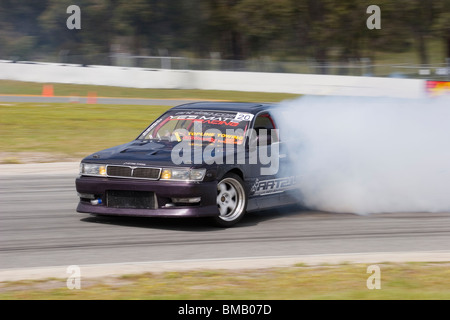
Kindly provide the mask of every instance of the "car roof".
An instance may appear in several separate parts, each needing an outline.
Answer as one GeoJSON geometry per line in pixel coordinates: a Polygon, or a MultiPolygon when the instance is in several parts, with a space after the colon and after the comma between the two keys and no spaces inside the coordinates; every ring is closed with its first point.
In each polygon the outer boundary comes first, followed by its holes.
{"type": "Polygon", "coordinates": [[[202,102],[196,102],[185,104],[180,105],[172,108],[169,110],[175,110],[179,109],[186,110],[216,110],[225,111],[244,112],[251,113],[255,114],[261,111],[272,109],[276,106],[275,104],[265,103],[241,102],[225,102],[207,101],[202,102]]]}

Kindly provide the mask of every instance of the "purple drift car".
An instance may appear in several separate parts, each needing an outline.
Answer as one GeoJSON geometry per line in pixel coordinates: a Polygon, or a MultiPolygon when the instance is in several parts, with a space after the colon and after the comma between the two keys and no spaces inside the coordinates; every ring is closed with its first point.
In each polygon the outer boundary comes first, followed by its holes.
{"type": "Polygon", "coordinates": [[[125,144],[97,152],[83,159],[80,165],[80,173],[76,180],[76,189],[80,199],[77,212],[105,215],[159,217],[209,217],[220,227],[229,227],[237,223],[246,212],[298,203],[296,177],[289,169],[286,149],[273,115],[278,105],[253,103],[221,102],[201,102],[182,105],[172,108],[159,117],[134,140],[125,144]]]}

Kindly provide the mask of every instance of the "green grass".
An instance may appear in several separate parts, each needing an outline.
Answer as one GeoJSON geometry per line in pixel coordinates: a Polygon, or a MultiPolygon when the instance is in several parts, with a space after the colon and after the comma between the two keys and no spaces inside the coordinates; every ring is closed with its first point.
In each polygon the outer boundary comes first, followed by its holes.
{"type": "MultiPolygon", "coordinates": [[[[0,104],[0,151],[13,153],[27,152],[39,152],[61,154],[71,157],[81,157],[96,151],[133,140],[158,116],[170,107],[164,106],[140,106],[73,104],[61,104],[57,103],[45,104],[19,103],[7,104],[0,104]]],[[[15,158],[9,154],[8,160],[15,158]]]]}
{"type": "MultiPolygon", "coordinates": [[[[289,98],[293,98],[299,96],[295,94],[281,93],[247,92],[231,91],[207,90],[158,89],[145,89],[103,86],[80,85],[74,84],[63,84],[53,83],[54,96],[72,96],[87,97],[91,92],[95,92],[98,97],[144,98],[159,99],[193,99],[216,100],[244,101],[267,102],[277,102],[289,98]]],[[[41,95],[43,89],[44,83],[27,82],[4,80],[0,80],[0,95],[41,95]]]]}
{"type": "MultiPolygon", "coordinates": [[[[0,163],[23,163],[40,152],[39,162],[74,160],[99,150],[131,141],[135,138],[157,117],[171,107],[167,106],[115,105],[64,103],[0,103],[0,163]]],[[[275,102],[296,97],[299,95],[249,92],[194,90],[174,90],[140,89],[100,86],[75,85],[67,84],[54,84],[54,95],[67,96],[87,96],[89,92],[96,92],[97,96],[114,97],[176,99],[188,99],[275,102]]],[[[43,84],[37,83],[0,80],[0,94],[23,95],[41,95],[43,84]]]]}
{"type": "Polygon", "coordinates": [[[367,279],[370,275],[367,271],[367,265],[357,264],[314,266],[296,266],[285,268],[231,271],[219,270],[208,270],[131,275],[98,279],[81,279],[81,289],[69,290],[66,286],[66,279],[54,279],[39,281],[21,281],[0,284],[0,299],[93,299],[97,300],[108,299],[170,299],[200,300],[204,299],[219,300],[237,299],[262,300],[270,299],[281,300],[321,299],[356,300],[393,299],[397,300],[430,299],[445,300],[450,299],[450,269],[448,263],[395,263],[378,264],[381,271],[381,289],[369,290],[366,285],[367,279]]]}

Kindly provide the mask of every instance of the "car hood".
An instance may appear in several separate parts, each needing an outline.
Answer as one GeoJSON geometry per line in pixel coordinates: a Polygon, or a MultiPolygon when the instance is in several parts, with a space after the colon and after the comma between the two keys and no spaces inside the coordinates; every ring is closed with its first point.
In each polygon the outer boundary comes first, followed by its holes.
{"type": "MultiPolygon", "coordinates": [[[[198,165],[198,161],[194,161],[194,148],[192,148],[191,157],[189,158],[183,157],[183,163],[177,164],[172,161],[172,150],[180,143],[176,142],[163,141],[141,140],[136,140],[131,142],[110,148],[94,153],[83,159],[83,162],[113,164],[117,165],[160,166],[165,166],[182,165],[190,166],[194,163],[198,165]]],[[[216,152],[220,149],[214,149],[212,153],[207,153],[213,155],[208,159],[214,161],[215,158],[220,158],[226,155],[220,151],[216,152]]],[[[206,146],[206,145],[202,147],[202,155],[206,146]]]]}

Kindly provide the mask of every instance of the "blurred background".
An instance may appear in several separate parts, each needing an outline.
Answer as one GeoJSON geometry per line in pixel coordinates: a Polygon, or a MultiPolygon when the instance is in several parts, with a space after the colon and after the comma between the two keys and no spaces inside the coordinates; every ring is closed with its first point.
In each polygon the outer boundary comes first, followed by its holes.
{"type": "Polygon", "coordinates": [[[422,78],[441,80],[449,77],[448,67],[450,63],[450,0],[379,0],[375,1],[339,0],[96,0],[0,0],[0,59],[15,61],[34,61],[89,65],[104,65],[166,69],[214,70],[380,76],[422,78]],[[81,30],[70,30],[65,26],[69,15],[66,11],[69,5],[78,5],[81,9],[81,30]],[[368,30],[366,23],[371,14],[366,13],[367,7],[373,3],[381,8],[381,29],[368,30]]]}
{"type": "MultiPolygon", "coordinates": [[[[71,265],[118,264],[140,262],[172,262],[181,269],[193,261],[229,260],[252,259],[261,266],[261,258],[323,256],[342,259],[343,267],[321,265],[315,273],[300,259],[293,274],[284,269],[279,274],[255,272],[225,275],[213,272],[188,273],[186,277],[170,272],[153,282],[143,282],[143,278],[114,278],[110,286],[78,291],[82,299],[121,298],[293,299],[302,298],[399,299],[449,298],[450,224],[449,208],[450,154],[448,147],[450,115],[448,97],[436,97],[450,90],[450,0],[30,0],[0,0],[0,298],[48,297],[40,284],[35,296],[23,282],[19,288],[1,284],[13,273],[1,273],[3,269],[34,268],[71,265]],[[303,131],[288,131],[302,143],[297,163],[306,173],[302,178],[309,204],[321,211],[279,208],[247,216],[241,227],[221,230],[195,221],[115,219],[78,215],[75,211],[78,201],[74,183],[81,159],[94,152],[134,140],[161,113],[183,101],[210,100],[284,102],[291,108],[285,120],[303,131]],[[382,265],[383,290],[367,290],[367,267],[347,261],[377,261],[437,261],[441,264],[382,265]],[[381,11],[381,29],[368,29],[368,6],[377,5],[381,11]],[[81,29],[68,29],[67,22],[72,14],[66,11],[73,4],[81,9],[81,29]],[[398,105],[385,97],[409,98],[398,105]],[[240,72],[204,72],[187,70],[244,71],[240,72]],[[376,101],[364,97],[383,97],[376,101]],[[246,281],[255,276],[254,284],[246,281]]],[[[76,297],[63,281],[53,297],[60,299],[76,297]]]]}

